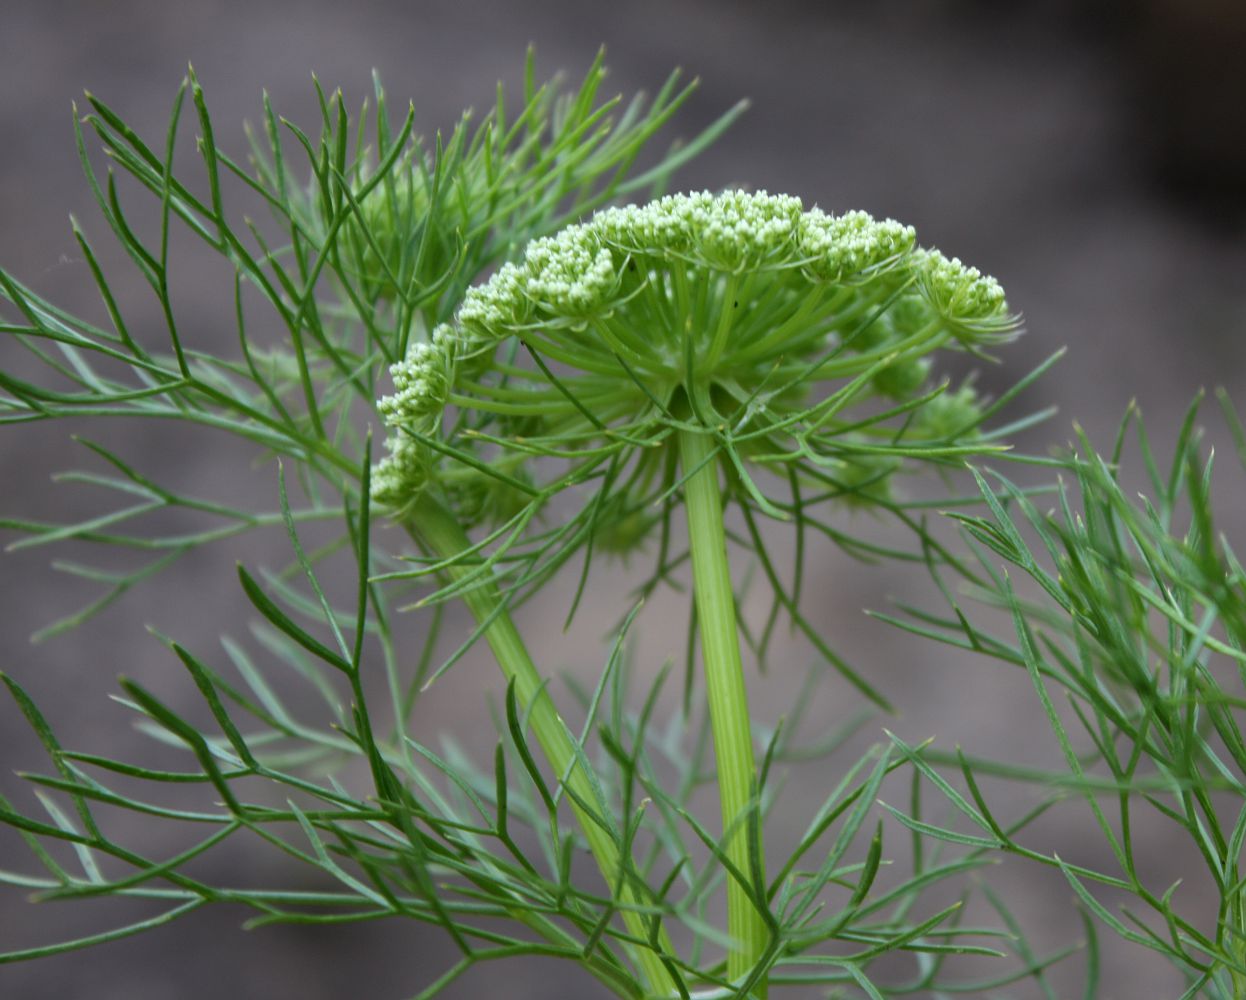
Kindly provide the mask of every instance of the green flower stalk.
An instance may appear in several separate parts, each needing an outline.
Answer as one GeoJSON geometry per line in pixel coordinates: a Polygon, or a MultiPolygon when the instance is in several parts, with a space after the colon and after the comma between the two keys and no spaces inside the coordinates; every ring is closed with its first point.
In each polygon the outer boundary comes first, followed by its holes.
{"type": "MultiPolygon", "coordinates": [[[[488,508],[500,549],[518,548],[535,513],[555,493],[600,479],[602,486],[553,563],[588,535],[639,543],[650,520],[636,516],[682,489],[703,663],[717,762],[726,861],[730,862],[728,979],[764,997],[766,958],[776,922],[767,909],[756,765],[723,517],[726,501],[784,520],[802,501],[795,491],[807,487],[858,504],[886,504],[892,475],[913,458],[946,463],[996,448],[977,431],[984,414],[973,389],[931,382],[931,353],[945,347],[976,352],[1008,340],[1019,330],[998,282],[934,250],[918,248],[913,228],[858,212],[832,216],[789,196],[731,191],[667,196],[648,205],[612,208],[528,245],[522,260],[502,265],[487,282],[468,291],[453,323],[440,326],[392,369],[396,391],[379,403],[391,429],[390,453],[374,474],[374,495],[425,537],[430,511],[456,508],[465,478],[519,498],[488,508]]],[[[475,612],[491,628],[511,628],[493,596],[475,612]]],[[[560,763],[557,722],[537,733],[556,767],[560,763]]],[[[479,575],[476,594],[495,595],[491,576],[479,575]]],[[[502,562],[496,554],[473,571],[485,575],[502,562]]],[[[608,878],[616,861],[593,847],[608,878]]],[[[532,665],[503,666],[517,678],[532,665]]],[[[455,554],[433,544],[442,559],[455,554]]]]}

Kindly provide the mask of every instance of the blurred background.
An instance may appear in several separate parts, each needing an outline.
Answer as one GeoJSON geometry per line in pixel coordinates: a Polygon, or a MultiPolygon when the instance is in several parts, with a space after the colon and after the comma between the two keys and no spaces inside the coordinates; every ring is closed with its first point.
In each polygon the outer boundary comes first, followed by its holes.
{"type": "MultiPolygon", "coordinates": [[[[0,264],[69,308],[99,314],[90,275],[67,225],[72,212],[101,246],[105,235],[74,154],[70,103],[89,88],[145,136],[160,141],[176,88],[191,61],[205,88],[221,144],[244,154],[243,120],[257,121],[265,88],[280,114],[311,127],[317,120],[311,74],[360,103],[378,70],[395,105],[413,100],[421,133],[452,127],[463,108],[491,106],[497,81],[518,82],[527,43],[535,43],[540,76],[564,69],[574,80],[604,43],[615,91],[654,90],[676,65],[703,82],[669,134],[691,135],[744,96],[752,108],[714,148],[677,177],[678,188],[715,188],[734,183],[795,194],[828,210],[860,208],[915,224],[920,240],[995,273],[1027,320],[1028,336],[1007,351],[1007,372],[982,372],[986,386],[1003,386],[1061,346],[1070,353],[1022,402],[1028,410],[1057,404],[1060,415],[1025,440],[1034,449],[1069,440],[1074,419],[1105,443],[1130,400],[1137,399],[1162,452],[1196,391],[1221,385],[1246,406],[1246,5],[1234,0],[913,0],[906,2],[687,0],[606,3],[356,0],[352,3],[201,0],[193,4],[6,0],[0,12],[0,264]]],[[[236,586],[233,563],[282,565],[282,537],[200,552],[77,632],[31,647],[29,633],[90,597],[49,568],[45,550],[14,552],[0,561],[0,667],[28,686],[67,743],[124,757],[152,752],[110,696],[118,673],[135,677],[178,706],[196,699],[148,625],[210,655],[222,630],[240,629],[250,610],[236,586]]],[[[0,996],[16,1000],[264,997],[268,1000],[410,997],[448,962],[445,940],[396,923],[332,929],[237,930],[244,912],[209,911],[143,936],[48,962],[0,966],[0,996]]],[[[912,743],[929,737],[982,755],[1055,764],[1060,757],[1023,677],[928,650],[860,614],[914,587],[895,569],[863,570],[819,549],[810,599],[825,603],[811,614],[904,710],[900,718],[867,725],[867,742],[884,722],[912,743]]],[[[133,426],[90,430],[187,492],[271,499],[272,473],[231,442],[133,426]]],[[[98,499],[48,478],[84,459],[60,426],[0,430],[0,515],[78,517],[98,499]]],[[[1068,888],[1048,872],[1005,865],[999,880],[1037,941],[1054,945],[1078,936],[1068,888]]],[[[0,949],[26,947],[107,925],[109,908],[30,907],[17,891],[0,892],[0,949]]],[[[466,663],[438,687],[422,718],[435,730],[450,727],[468,747],[492,745],[481,693],[493,680],[487,663],[466,663]]],[[[471,974],[447,996],[588,997],[595,984],[558,964],[533,962],[471,974]]],[[[223,351],[235,337],[225,287],[208,264],[181,272],[184,337],[223,351]]],[[[1102,998],[1177,997],[1178,980],[1168,966],[1106,937],[1102,998]]],[[[47,767],[41,749],[10,703],[0,703],[0,793],[39,808],[12,772],[47,767]]],[[[599,661],[594,638],[617,611],[604,607],[569,639],[550,626],[546,663],[590,675],[599,661]]],[[[228,853],[206,861],[205,877],[237,882],[299,877],[261,857],[228,853]]],[[[1108,866],[1104,850],[1073,825],[1077,811],[1040,832],[1064,857],[1108,866]]],[[[115,255],[107,261],[133,327],[160,329],[159,313],[115,255]]],[[[767,722],[790,703],[808,654],[788,672],[774,671],[753,689],[767,722]]],[[[641,640],[638,660],[657,663],[682,643],[682,623],[656,618],[641,640]]],[[[1159,829],[1143,834],[1141,847],[1155,853],[1156,885],[1184,870],[1159,829]]],[[[801,827],[827,772],[793,776],[792,823],[801,827]]],[[[828,729],[861,707],[847,688],[833,687],[823,707],[828,729]]],[[[527,623],[561,622],[567,593],[551,593],[525,611],[527,623]]],[[[28,869],[26,848],[6,830],[0,833],[0,868],[28,869]]],[[[159,828],[131,833],[159,854],[159,828]]],[[[1228,504],[1229,528],[1243,529],[1243,515],[1228,504]]],[[[0,364],[16,356],[0,343],[0,364]]]]}

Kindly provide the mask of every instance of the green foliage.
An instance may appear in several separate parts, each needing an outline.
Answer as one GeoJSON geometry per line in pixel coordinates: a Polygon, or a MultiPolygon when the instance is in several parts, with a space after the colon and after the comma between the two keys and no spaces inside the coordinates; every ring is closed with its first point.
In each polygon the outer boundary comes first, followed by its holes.
{"type": "MultiPolygon", "coordinates": [[[[967,801],[932,770],[926,773],[975,829],[971,839],[1060,869],[1088,911],[1127,941],[1163,954],[1187,977],[1187,996],[1238,998],[1246,994],[1246,907],[1239,859],[1246,830],[1246,748],[1240,720],[1246,664],[1246,574],[1226,535],[1217,527],[1210,456],[1201,449],[1197,401],[1186,417],[1166,469],[1159,464],[1136,410],[1127,414],[1112,450],[1101,454],[1083,433],[1069,463],[1074,482],[1061,485],[1054,510],[1042,513],[1025,493],[997,472],[977,479],[989,512],[984,516],[958,515],[977,564],[960,566],[969,599],[1006,611],[1014,634],[1003,638],[980,628],[955,601],[953,619],[921,614],[919,624],[905,624],[920,633],[1026,670],[1067,765],[1067,774],[1053,774],[996,762],[926,755],[959,768],[973,801],[967,801]],[[974,776],[991,774],[1058,786],[1051,803],[1073,796],[1086,806],[1115,863],[1115,870],[1092,871],[1024,846],[1019,831],[993,816],[974,776]],[[1202,862],[1218,904],[1213,913],[1188,911],[1179,884],[1157,885],[1134,833],[1147,822],[1176,825],[1202,862]],[[1125,893],[1135,901],[1117,912],[1100,898],[1106,889],[1125,893]],[[1139,460],[1146,487],[1138,495],[1121,481],[1139,460]],[[1132,425],[1136,456],[1126,449],[1132,425]],[[1059,694],[1070,711],[1059,711],[1059,694]]],[[[1246,470],[1246,435],[1227,397],[1221,393],[1224,415],[1246,470]]],[[[921,832],[964,844],[965,835],[922,825],[921,832]]]]}
{"type": "Polygon", "coordinates": [[[51,761],[27,805],[0,800],[0,820],[24,838],[32,865],[0,869],[0,882],[57,901],[112,896],[160,907],[153,916],[76,939],[0,955],[0,962],[43,957],[141,932],[213,902],[247,907],[251,925],[407,919],[438,929],[454,950],[420,995],[430,997],[479,964],[526,954],[566,959],[618,997],[759,998],[788,985],[853,997],[991,995],[1022,979],[1055,997],[1048,970],[1068,953],[1036,954],[1006,901],[971,878],[1004,851],[1057,868],[1080,895],[1087,920],[1087,998],[1096,994],[1096,921],[1169,957],[1189,974],[1191,995],[1246,996],[1239,853],[1246,831],[1240,784],[1246,755],[1226,677],[1246,661],[1242,568],[1216,531],[1192,414],[1166,477],[1140,437],[1153,497],[1140,507],[1118,485],[1119,452],[1048,461],[1076,477],[1050,516],[998,471],[976,473],[980,496],[907,500],[900,473],[1006,459],[1006,437],[1046,415],[989,425],[1051,362],[993,401],[932,375],[943,349],[986,355],[1019,329],[997,281],[918,243],[911,228],[855,211],[832,216],[790,197],[739,192],[663,195],[671,174],[733,122],[740,107],[663,156],[651,144],[692,92],[673,75],[651,100],[603,99],[600,57],[577,88],[537,84],[530,56],[521,95],[442,137],[418,138],[412,110],[396,125],[381,87],[358,116],[320,89],[318,132],[286,122],[266,101],[247,165],[226,154],[193,73],[176,96],[166,134],[149,144],[97,97],[77,125],[80,160],[108,230],[153,295],[166,329],[157,342],[134,326],[82,227],[73,226],[108,321],[87,323],[0,270],[0,332],[29,353],[21,373],[0,373],[0,423],[17,425],[63,418],[159,418],[237,436],[273,471],[266,509],[169,490],[131,457],[82,439],[95,464],[65,478],[110,491],[116,506],[77,522],[6,519],[17,548],[87,542],[143,560],[59,567],[104,588],[97,600],[42,630],[42,639],[81,623],[196,548],[264,529],[283,531],[291,559],[278,573],[238,566],[261,654],[225,634],[223,662],[166,638],[170,659],[203,701],[196,716],[126,678],[121,701],[157,744],[160,764],[119,760],[62,742],[16,678],[3,682],[51,761]],[[805,540],[816,533],[862,560],[927,565],[955,605],[952,617],[915,611],[911,631],[1027,669],[1069,765],[1057,786],[1088,804],[1121,869],[1101,874],[1023,846],[1025,825],[1055,803],[1007,824],[990,811],[976,774],[1052,778],[889,739],[846,762],[843,745],[862,722],[810,718],[815,687],[836,670],[878,707],[890,705],[865,672],[846,663],[802,609],[805,540]],[[594,554],[636,555],[652,560],[636,593],[614,595],[618,618],[594,683],[558,682],[537,668],[511,611],[580,558],[568,622],[588,590],[594,554]],[[479,641],[499,667],[494,754],[480,762],[446,734],[417,741],[409,723],[424,690],[479,641]],[[1147,806],[1190,833],[1222,895],[1215,931],[1178,911],[1175,891],[1148,885],[1129,836],[1134,812],[1147,806]],[[225,264],[237,349],[208,351],[184,338],[175,307],[176,236],[189,234],[225,264]],[[764,668],[784,617],[821,657],[787,719],[769,727],[751,715],[744,654],[764,668]],[[689,634],[680,699],[668,664],[641,690],[628,646],[648,598],[688,589],[689,634]],[[234,839],[310,868],[311,887],[213,884],[198,860],[234,839]],[[115,813],[146,817],[185,838],[171,855],[151,856],[117,839],[115,813]],[[862,507],[895,520],[912,544],[880,544],[842,526],[835,507],[862,507]],[[783,768],[815,758],[830,779],[815,808],[783,798],[783,768]],[[1007,611],[1016,637],[1001,639],[972,623],[947,581],[957,578],[971,597],[1007,611]],[[790,521],[799,555],[790,573],[771,559],[761,519],[790,521]],[[955,555],[927,523],[933,504],[954,510],[974,557],[955,555]],[[748,579],[743,558],[770,596],[760,629],[737,619],[748,579]],[[1156,920],[1116,916],[1095,895],[1102,886],[1136,894],[1156,920]],[[140,236],[121,192],[135,188],[159,209],[155,238],[140,236]],[[785,858],[765,838],[778,812],[809,817],[785,858]],[[1065,688],[1092,749],[1079,748],[1050,694],[1065,688]],[[444,610],[457,601],[473,616],[467,634],[447,634],[444,610]],[[188,176],[174,166],[190,128],[200,159],[188,176]],[[400,610],[420,615],[417,649],[395,627],[400,610]],[[906,808],[880,807],[883,785],[908,787],[906,808]],[[921,792],[933,784],[947,812],[931,816],[921,792]],[[170,512],[195,527],[174,532],[152,526],[170,512]],[[87,139],[101,144],[111,169],[96,170],[87,139]],[[698,811],[717,789],[721,824],[698,811]],[[999,560],[1037,589],[1020,594],[999,560]],[[977,980],[958,961],[990,961],[977,980]]]}

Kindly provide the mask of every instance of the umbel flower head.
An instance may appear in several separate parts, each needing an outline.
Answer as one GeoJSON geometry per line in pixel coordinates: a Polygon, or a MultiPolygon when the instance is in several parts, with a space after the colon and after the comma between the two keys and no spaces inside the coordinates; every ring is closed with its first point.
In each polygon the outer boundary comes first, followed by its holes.
{"type": "Polygon", "coordinates": [[[885,499],[891,472],[912,458],[946,461],[991,446],[980,438],[981,409],[972,389],[931,382],[931,354],[942,346],[980,352],[1013,336],[1019,327],[998,282],[934,250],[918,248],[913,228],[856,211],[833,216],[789,196],[734,191],[672,195],[644,205],[605,209],[587,221],[530,243],[521,257],[467,292],[455,318],[393,368],[396,391],[379,405],[394,434],[408,438],[377,470],[378,497],[391,504],[404,502],[399,484],[456,477],[456,457],[477,476],[499,471],[499,483],[509,484],[522,469],[535,497],[596,476],[627,495],[626,511],[670,488],[674,472],[665,445],[673,432],[695,426],[714,436],[733,479],[761,510],[780,515],[785,505],[765,485],[800,478],[857,503],[885,499]],[[419,476],[402,468],[407,460],[422,465],[419,476]]]}

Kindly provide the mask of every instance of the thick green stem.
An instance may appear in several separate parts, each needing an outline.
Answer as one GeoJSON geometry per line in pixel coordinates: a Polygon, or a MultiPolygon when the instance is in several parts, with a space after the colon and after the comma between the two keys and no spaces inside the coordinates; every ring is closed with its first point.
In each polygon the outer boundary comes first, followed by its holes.
{"type": "MultiPolygon", "coordinates": [[[[462,592],[463,599],[477,622],[484,626],[484,635],[506,679],[514,683],[516,698],[554,771],[569,791],[571,806],[611,892],[619,883],[621,856],[616,836],[601,825],[609,822],[609,814],[597,788],[579,762],[571,734],[557,710],[528,651],[491,578],[486,582],[475,580],[462,592]],[[588,804],[598,814],[594,816],[581,803],[588,804]]],[[[408,525],[439,559],[453,560],[472,545],[456,518],[442,505],[426,495],[419,500],[408,525]]],[[[674,980],[656,950],[638,945],[630,948],[636,963],[640,967],[653,995],[672,998],[678,994],[674,980]]],[[[625,879],[619,900],[628,933],[645,941],[651,938],[650,918],[630,908],[646,903],[625,879]]],[[[460,579],[474,570],[471,564],[455,563],[446,571],[451,578],[460,579]]],[[[664,929],[659,928],[659,947],[671,954],[672,947],[664,929]]]]}
{"type": "MultiPolygon", "coordinates": [[[[763,859],[750,857],[749,824],[745,817],[755,794],[756,769],[725,534],[716,447],[710,435],[685,429],[679,436],[682,463],[686,477],[685,497],[695,597],[714,744],[724,830],[735,828],[726,845],[726,855],[745,879],[752,878],[763,859]]],[[[770,933],[747,888],[734,878],[728,881],[728,927],[735,944],[728,956],[728,976],[734,983],[748,974],[768,945],[770,933]]],[[[753,988],[754,996],[765,998],[765,982],[753,988]]]]}

